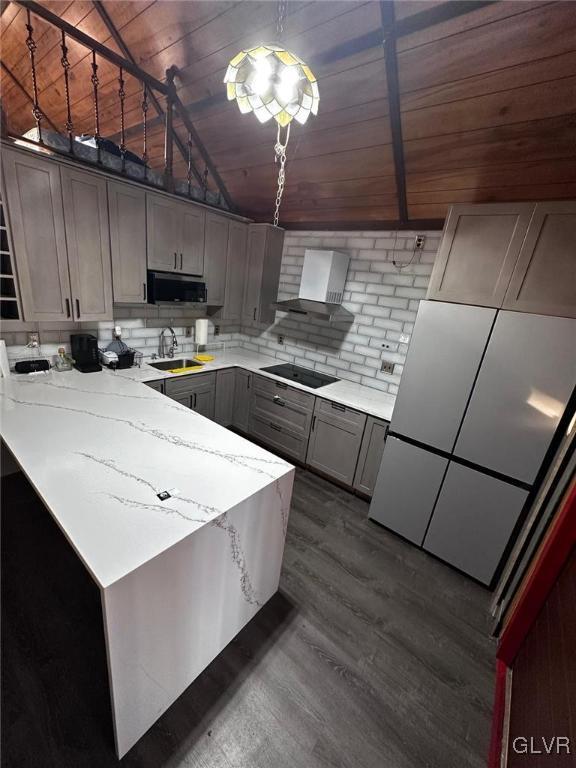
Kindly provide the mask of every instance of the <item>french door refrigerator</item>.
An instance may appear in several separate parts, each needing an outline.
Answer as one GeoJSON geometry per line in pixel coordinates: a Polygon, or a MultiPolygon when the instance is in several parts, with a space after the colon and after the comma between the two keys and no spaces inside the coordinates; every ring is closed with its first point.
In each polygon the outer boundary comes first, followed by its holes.
{"type": "Polygon", "coordinates": [[[512,534],[551,441],[576,384],[576,320],[434,301],[421,301],[368,516],[484,583],[490,585],[512,534]]]}

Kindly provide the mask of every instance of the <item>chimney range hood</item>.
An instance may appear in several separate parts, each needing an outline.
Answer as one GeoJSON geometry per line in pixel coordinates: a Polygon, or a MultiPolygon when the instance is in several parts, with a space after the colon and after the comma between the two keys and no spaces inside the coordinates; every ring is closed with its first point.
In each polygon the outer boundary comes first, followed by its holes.
{"type": "Polygon", "coordinates": [[[332,250],[306,249],[298,298],[276,302],[272,306],[277,310],[309,315],[325,318],[329,321],[349,321],[353,320],[353,314],[341,306],[346,278],[350,257],[344,253],[332,250]]]}

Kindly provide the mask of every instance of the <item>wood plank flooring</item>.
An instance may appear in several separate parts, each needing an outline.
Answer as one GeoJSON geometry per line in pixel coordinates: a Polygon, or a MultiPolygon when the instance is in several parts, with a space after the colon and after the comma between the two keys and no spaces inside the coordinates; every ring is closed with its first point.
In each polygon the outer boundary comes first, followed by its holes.
{"type": "MultiPolygon", "coordinates": [[[[367,519],[367,503],[309,472],[297,471],[280,591],[127,755],[121,765],[138,768],[485,768],[488,745],[495,647],[488,636],[487,591],[367,519]]],[[[2,546],[2,764],[7,768],[106,768],[119,765],[114,753],[98,591],[47,512],[21,474],[3,481],[2,546]]]]}

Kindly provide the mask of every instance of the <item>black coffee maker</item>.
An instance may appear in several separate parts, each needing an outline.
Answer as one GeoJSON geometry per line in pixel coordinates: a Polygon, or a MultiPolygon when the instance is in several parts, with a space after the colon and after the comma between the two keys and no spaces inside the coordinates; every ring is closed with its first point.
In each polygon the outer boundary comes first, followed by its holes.
{"type": "Polygon", "coordinates": [[[71,334],[71,353],[74,360],[74,367],[81,372],[94,372],[101,371],[102,367],[99,362],[98,341],[94,335],[90,334],[71,334]]]}

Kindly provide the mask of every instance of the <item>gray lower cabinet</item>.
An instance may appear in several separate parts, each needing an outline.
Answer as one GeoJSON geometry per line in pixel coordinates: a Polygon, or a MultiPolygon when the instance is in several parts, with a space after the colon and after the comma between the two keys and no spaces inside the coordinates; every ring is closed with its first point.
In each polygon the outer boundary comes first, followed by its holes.
{"type": "Polygon", "coordinates": [[[152,381],[148,382],[145,382],[147,386],[153,389],[162,393],[164,393],[164,382],[162,381],[152,381]]]}
{"type": "Polygon", "coordinates": [[[193,410],[210,419],[214,419],[215,403],[216,375],[213,371],[209,373],[194,374],[185,377],[174,379],[168,379],[165,383],[165,394],[175,400],[185,405],[193,410]]]}
{"type": "Polygon", "coordinates": [[[384,449],[389,422],[370,416],[367,419],[359,455],[354,481],[354,489],[368,496],[372,496],[374,489],[384,449]]]}
{"type": "Polygon", "coordinates": [[[256,417],[273,422],[277,425],[307,440],[309,436],[314,406],[315,397],[311,394],[288,386],[283,382],[274,380],[261,376],[254,376],[250,413],[251,417],[256,417]]]}
{"type": "Polygon", "coordinates": [[[314,413],[306,461],[308,465],[337,480],[350,486],[353,484],[360,446],[366,421],[366,415],[334,402],[317,398],[314,413]]]}
{"type": "Polygon", "coordinates": [[[452,462],[449,467],[423,545],[425,549],[487,585],[491,583],[504,551],[520,515],[528,494],[525,490],[470,468],[452,462]]]}
{"type": "Polygon", "coordinates": [[[216,389],[215,412],[214,418],[216,422],[223,426],[227,427],[233,424],[236,371],[235,367],[216,371],[216,389]]]}
{"type": "Polygon", "coordinates": [[[112,263],[113,296],[115,303],[146,303],[147,275],[146,248],[146,190],[130,185],[107,181],[110,239],[112,263]]]}
{"type": "Polygon", "coordinates": [[[423,541],[448,464],[448,459],[390,436],[386,440],[382,462],[379,470],[369,511],[369,517],[394,531],[410,541],[420,546],[423,541]]]}
{"type": "Polygon", "coordinates": [[[233,426],[245,433],[248,433],[249,426],[250,404],[251,392],[252,374],[246,370],[238,369],[236,373],[234,400],[233,426]]]}

